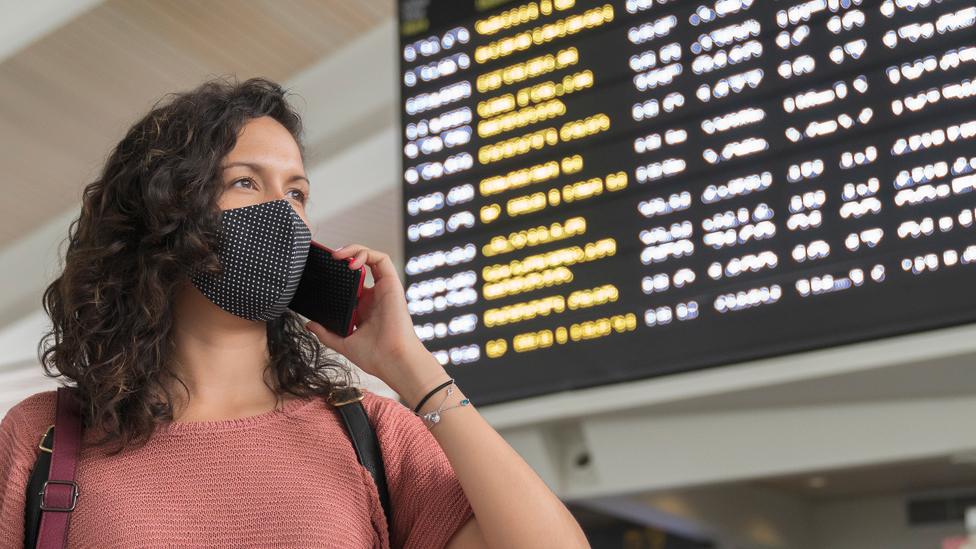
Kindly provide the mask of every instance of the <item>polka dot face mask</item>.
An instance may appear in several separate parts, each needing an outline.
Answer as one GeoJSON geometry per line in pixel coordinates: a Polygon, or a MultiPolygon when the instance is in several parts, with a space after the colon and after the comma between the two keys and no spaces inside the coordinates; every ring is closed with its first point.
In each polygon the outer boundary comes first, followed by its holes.
{"type": "Polygon", "coordinates": [[[298,287],[309,252],[311,237],[309,228],[287,200],[281,199],[259,204],[224,210],[222,214],[219,257],[223,270],[221,274],[192,273],[191,281],[204,295],[219,307],[233,314],[250,320],[267,321],[279,317],[286,309],[298,287]]]}

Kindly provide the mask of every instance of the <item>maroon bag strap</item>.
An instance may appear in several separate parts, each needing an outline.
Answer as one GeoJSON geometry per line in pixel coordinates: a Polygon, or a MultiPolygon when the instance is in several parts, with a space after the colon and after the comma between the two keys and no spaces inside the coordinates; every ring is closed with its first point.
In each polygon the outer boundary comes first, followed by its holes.
{"type": "Polygon", "coordinates": [[[41,520],[37,545],[37,549],[62,549],[66,544],[70,512],[74,510],[79,493],[78,486],[75,480],[76,468],[80,453],[82,436],[82,427],[79,404],[70,387],[58,387],[55,415],[55,434],[48,478],[41,492],[41,520]]]}

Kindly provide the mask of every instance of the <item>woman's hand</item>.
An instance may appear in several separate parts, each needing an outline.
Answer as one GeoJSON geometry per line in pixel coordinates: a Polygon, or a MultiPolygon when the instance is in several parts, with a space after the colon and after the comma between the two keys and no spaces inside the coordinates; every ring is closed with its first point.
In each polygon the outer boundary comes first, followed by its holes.
{"type": "Polygon", "coordinates": [[[307,323],[306,328],[313,332],[323,344],[339,352],[368,374],[378,377],[406,399],[426,387],[428,391],[449,377],[437,361],[430,354],[416,335],[407,307],[404,289],[389,255],[357,244],[350,244],[332,252],[335,259],[353,258],[348,267],[355,270],[366,264],[372,274],[374,285],[364,288],[357,307],[359,322],[352,334],[343,338],[314,322],[307,323]]]}

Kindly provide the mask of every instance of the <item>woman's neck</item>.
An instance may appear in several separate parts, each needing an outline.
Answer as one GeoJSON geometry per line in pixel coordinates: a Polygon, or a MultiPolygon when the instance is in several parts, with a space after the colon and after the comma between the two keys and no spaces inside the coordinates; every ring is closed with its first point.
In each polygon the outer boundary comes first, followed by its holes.
{"type": "Polygon", "coordinates": [[[234,417],[244,417],[275,408],[276,396],[265,382],[269,360],[266,323],[237,317],[224,311],[209,301],[191,283],[184,287],[175,305],[173,339],[175,353],[173,370],[187,388],[177,382],[170,394],[174,396],[174,420],[187,421],[230,419],[234,417]]]}

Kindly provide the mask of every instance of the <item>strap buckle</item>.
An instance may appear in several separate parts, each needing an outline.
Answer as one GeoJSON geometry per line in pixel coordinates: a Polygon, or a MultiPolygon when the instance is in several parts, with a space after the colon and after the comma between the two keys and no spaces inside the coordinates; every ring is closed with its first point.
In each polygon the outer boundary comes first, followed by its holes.
{"type": "Polygon", "coordinates": [[[41,497],[40,508],[45,511],[52,511],[69,512],[75,509],[79,491],[77,483],[72,480],[49,480],[51,479],[45,481],[42,490],[38,493],[41,497]],[[45,502],[47,498],[47,489],[50,484],[65,485],[71,487],[71,502],[70,507],[47,506],[45,502]]]}
{"type": "Polygon", "coordinates": [[[334,406],[340,406],[352,403],[352,402],[361,401],[364,397],[363,393],[356,387],[346,387],[339,390],[333,390],[327,398],[328,402],[334,406]]]}
{"type": "Polygon", "coordinates": [[[44,446],[44,441],[52,431],[54,428],[54,424],[51,424],[45,432],[41,437],[39,445],[39,449],[45,452],[53,454],[53,447],[49,448],[49,447],[44,446]]]}

